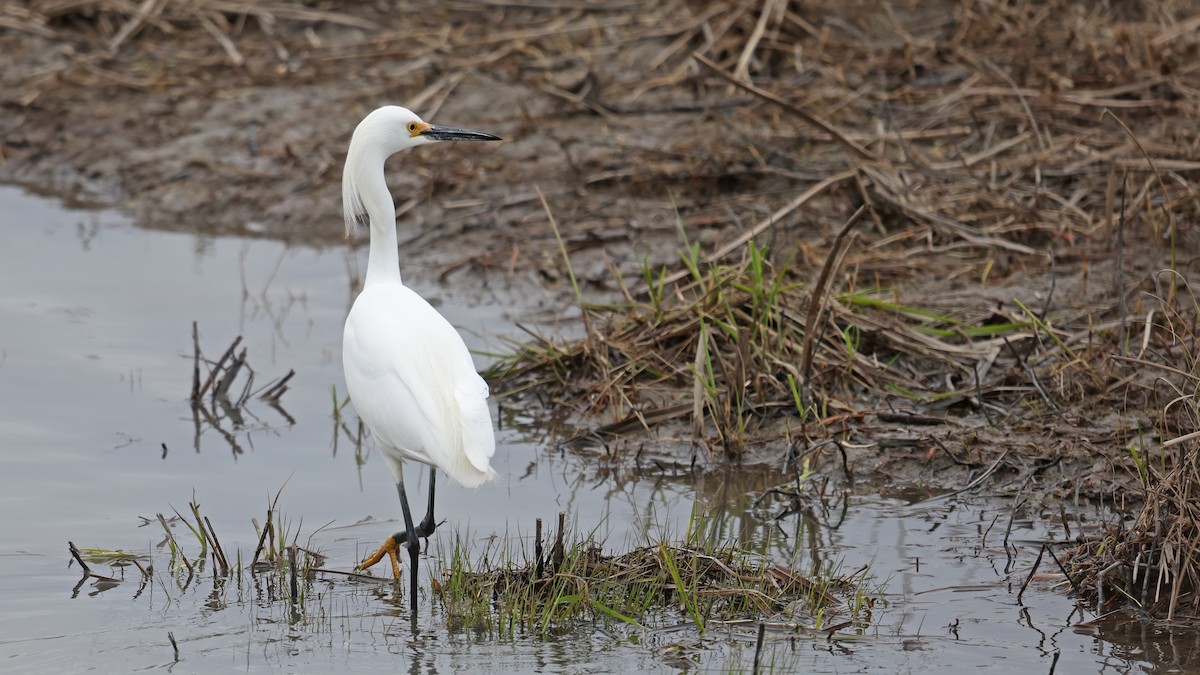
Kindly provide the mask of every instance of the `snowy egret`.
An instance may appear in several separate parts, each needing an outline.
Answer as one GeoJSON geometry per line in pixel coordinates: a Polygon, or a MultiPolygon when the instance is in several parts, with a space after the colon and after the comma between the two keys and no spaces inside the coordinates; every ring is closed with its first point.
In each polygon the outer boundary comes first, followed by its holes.
{"type": "Polygon", "coordinates": [[[502,140],[488,133],[430,125],[405,108],[390,105],[369,113],[352,135],[343,174],[343,209],[349,235],[363,218],[369,221],[370,245],[364,286],[346,320],[343,342],[343,366],[348,392],[358,414],[370,431],[394,478],[401,503],[405,529],[389,537],[379,549],[361,562],[358,569],[370,567],[388,555],[397,581],[401,575],[396,552],[405,545],[409,553],[413,613],[416,607],[418,539],[434,532],[434,486],[438,467],[463,486],[475,487],[497,476],[489,464],[496,448],[488,403],[488,386],[474,368],[470,354],[457,330],[417,293],[402,284],[399,267],[395,207],[385,181],[384,160],[401,150],[437,141],[471,141],[502,140]],[[403,461],[414,460],[430,466],[428,505],[424,519],[414,528],[403,480],[403,461]]]}

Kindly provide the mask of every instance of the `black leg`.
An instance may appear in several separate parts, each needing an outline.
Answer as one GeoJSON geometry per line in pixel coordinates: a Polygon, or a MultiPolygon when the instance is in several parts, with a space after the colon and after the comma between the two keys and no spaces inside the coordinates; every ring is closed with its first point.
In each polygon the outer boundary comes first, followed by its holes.
{"type": "Polygon", "coordinates": [[[418,556],[421,550],[418,538],[425,538],[428,545],[428,538],[435,530],[437,525],[434,516],[436,469],[431,465],[428,504],[426,513],[420,524],[414,527],[402,473],[396,485],[402,508],[405,529],[391,535],[378,550],[368,556],[357,566],[355,570],[364,570],[374,565],[386,555],[390,558],[394,575],[398,583],[401,573],[397,558],[400,548],[407,548],[410,556],[410,585],[414,622],[416,610],[418,556]]]}
{"type": "Polygon", "coordinates": [[[436,477],[436,468],[430,465],[429,476],[429,490],[427,511],[417,531],[418,535],[426,539],[426,545],[428,545],[428,537],[434,532],[436,525],[434,518],[435,485],[436,477]]]}
{"type": "MultiPolygon", "coordinates": [[[[410,560],[410,601],[411,611],[415,616],[417,603],[417,587],[418,557],[420,549],[413,523],[402,477],[397,484],[398,492],[405,524],[405,532],[410,560]]],[[[393,536],[399,545],[404,545],[399,539],[400,532],[393,536]]]]}
{"type": "MultiPolygon", "coordinates": [[[[416,536],[426,539],[433,534],[437,526],[434,515],[436,468],[431,466],[430,471],[429,500],[428,500],[427,511],[422,521],[413,529],[416,536]]],[[[409,539],[407,529],[393,534],[392,537],[398,547],[404,547],[409,539]]]]}

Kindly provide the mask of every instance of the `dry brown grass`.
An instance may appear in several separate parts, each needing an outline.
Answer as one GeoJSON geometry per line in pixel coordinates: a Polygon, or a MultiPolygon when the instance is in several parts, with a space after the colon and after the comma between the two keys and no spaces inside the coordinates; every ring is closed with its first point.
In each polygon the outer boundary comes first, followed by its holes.
{"type": "Polygon", "coordinates": [[[1178,305],[1185,309],[1160,308],[1159,318],[1147,323],[1137,357],[1124,358],[1142,374],[1156,377],[1144,404],[1159,426],[1131,440],[1127,446],[1135,486],[1120,495],[1136,509],[1133,518],[1117,522],[1095,537],[1084,537],[1066,553],[1065,570],[1076,593],[1093,603],[1098,614],[1131,609],[1143,615],[1190,622],[1200,620],[1200,459],[1197,446],[1200,431],[1193,430],[1200,419],[1200,361],[1197,304],[1193,290],[1185,287],[1178,305]],[[1155,332],[1168,337],[1155,348],[1149,345],[1155,332]]]}
{"type": "MultiPolygon", "coordinates": [[[[893,8],[869,19],[832,9],[822,28],[771,2],[761,5],[710,3],[697,12],[719,29],[697,30],[690,60],[680,59],[679,81],[703,87],[709,101],[749,92],[754,98],[726,119],[732,140],[750,145],[762,173],[787,176],[806,188],[763,220],[711,249],[680,243],[686,263],[662,273],[653,265],[637,284],[618,260],[607,283],[625,296],[619,307],[585,306],[586,338],[562,343],[540,337],[494,374],[515,391],[550,387],[545,403],[584,415],[602,411],[599,435],[691,417],[693,441],[738,454],[748,440],[779,437],[778,424],[759,435],[762,419],[797,413],[793,388],[818,394],[802,403],[837,424],[892,405],[986,413],[990,422],[1066,413],[1076,421],[1100,404],[1136,405],[1145,398],[1112,387],[1128,373],[1112,360],[1147,300],[1135,291],[1151,288],[1150,275],[1124,276],[1124,266],[1176,266],[1181,226],[1200,215],[1188,174],[1199,168],[1196,130],[1187,123],[1200,101],[1193,86],[1199,45],[1164,4],[1136,16],[1120,16],[1068,2],[945,5],[940,12],[893,8]],[[833,245],[837,225],[863,204],[869,215],[844,252],[833,245]],[[837,264],[829,291],[813,293],[814,270],[833,258],[837,264]],[[810,326],[811,308],[828,308],[822,319],[810,326]],[[803,358],[805,341],[813,348],[811,370],[803,358]]],[[[712,211],[696,201],[679,203],[680,231],[694,231],[712,211]]],[[[699,140],[689,149],[699,174],[722,162],[699,140]]]]}
{"type": "Polygon", "coordinates": [[[1200,489],[1200,462],[1194,450],[1182,452],[1165,475],[1152,466],[1149,487],[1144,496],[1145,504],[1131,525],[1114,527],[1102,536],[1082,543],[1068,552],[1064,562],[1073,585],[1082,596],[1092,601],[1098,614],[1128,607],[1168,620],[1200,621],[1200,489]]]}

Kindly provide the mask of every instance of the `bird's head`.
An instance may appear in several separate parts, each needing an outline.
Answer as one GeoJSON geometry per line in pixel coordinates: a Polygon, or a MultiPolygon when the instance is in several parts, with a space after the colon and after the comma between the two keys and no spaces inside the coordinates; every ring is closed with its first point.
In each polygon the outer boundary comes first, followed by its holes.
{"type": "Polygon", "coordinates": [[[368,142],[374,141],[387,156],[412,147],[438,141],[490,141],[503,140],[499,137],[485,132],[439,126],[425,122],[417,115],[408,109],[398,106],[384,106],[370,113],[359,125],[354,134],[356,140],[361,134],[369,137],[368,142]]]}
{"type": "Polygon", "coordinates": [[[352,235],[357,223],[368,216],[367,202],[372,200],[364,195],[364,190],[372,190],[371,177],[379,181],[378,199],[390,199],[383,184],[383,164],[387,157],[406,149],[438,141],[488,141],[503,140],[499,137],[485,132],[439,126],[425,122],[413,112],[400,106],[384,106],[370,113],[359,124],[353,133],[343,173],[343,203],[348,235],[352,235]]]}

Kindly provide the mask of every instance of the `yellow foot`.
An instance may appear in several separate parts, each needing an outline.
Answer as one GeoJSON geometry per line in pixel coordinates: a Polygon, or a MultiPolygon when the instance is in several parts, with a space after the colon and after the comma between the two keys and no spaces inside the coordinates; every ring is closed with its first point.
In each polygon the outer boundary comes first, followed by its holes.
{"type": "Polygon", "coordinates": [[[385,555],[389,557],[391,564],[395,580],[399,581],[401,577],[400,568],[397,555],[398,549],[398,545],[393,537],[389,536],[377,551],[367,556],[357,567],[358,570],[366,570],[380,561],[385,555]]]}

